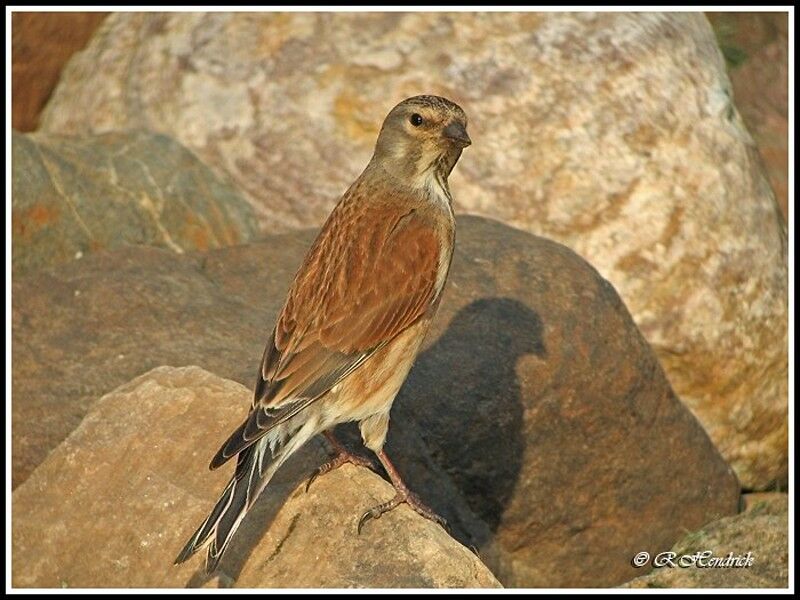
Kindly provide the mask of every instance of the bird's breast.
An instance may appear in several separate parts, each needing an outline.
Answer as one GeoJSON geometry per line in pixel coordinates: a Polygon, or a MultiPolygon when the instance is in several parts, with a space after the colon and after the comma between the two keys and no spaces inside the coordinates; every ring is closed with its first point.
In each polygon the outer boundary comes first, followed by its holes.
{"type": "Polygon", "coordinates": [[[435,286],[437,299],[442,292],[446,282],[449,273],[453,251],[453,242],[449,240],[446,235],[442,235],[439,250],[439,257],[437,269],[437,273],[435,286]]]}
{"type": "Polygon", "coordinates": [[[345,420],[359,420],[388,411],[414,362],[430,325],[430,319],[424,318],[403,332],[375,353],[364,365],[338,384],[331,394],[328,402],[329,410],[345,420]]]}
{"type": "Polygon", "coordinates": [[[433,218],[439,239],[439,256],[436,281],[436,292],[437,296],[442,292],[449,272],[455,243],[455,221],[452,206],[452,199],[445,185],[438,182],[432,186],[429,192],[430,202],[430,209],[433,214],[433,218]]]}

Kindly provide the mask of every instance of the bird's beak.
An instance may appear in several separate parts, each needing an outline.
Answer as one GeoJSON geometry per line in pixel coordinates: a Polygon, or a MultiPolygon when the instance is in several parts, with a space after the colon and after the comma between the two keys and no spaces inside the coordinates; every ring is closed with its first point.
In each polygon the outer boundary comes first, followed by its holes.
{"type": "Polygon", "coordinates": [[[443,134],[445,138],[458,145],[459,147],[464,148],[471,145],[471,140],[465,129],[464,125],[456,121],[453,121],[443,129],[443,134]]]}

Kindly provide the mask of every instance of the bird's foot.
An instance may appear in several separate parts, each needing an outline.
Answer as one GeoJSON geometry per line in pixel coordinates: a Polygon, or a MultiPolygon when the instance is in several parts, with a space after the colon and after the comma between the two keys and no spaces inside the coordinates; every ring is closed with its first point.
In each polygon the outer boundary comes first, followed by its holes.
{"type": "Polygon", "coordinates": [[[353,453],[339,446],[334,457],[330,460],[318,468],[309,478],[306,485],[305,491],[308,492],[311,485],[318,477],[326,474],[340,467],[345,464],[352,464],[358,466],[365,467],[375,472],[375,465],[370,459],[353,453]]]}
{"type": "Polygon", "coordinates": [[[403,487],[398,489],[396,495],[390,500],[384,503],[378,505],[365,512],[359,520],[357,528],[359,535],[364,524],[371,519],[378,519],[383,514],[392,510],[402,504],[407,504],[417,513],[425,518],[438,524],[447,530],[448,526],[446,520],[437,514],[420,500],[416,494],[403,487]]]}

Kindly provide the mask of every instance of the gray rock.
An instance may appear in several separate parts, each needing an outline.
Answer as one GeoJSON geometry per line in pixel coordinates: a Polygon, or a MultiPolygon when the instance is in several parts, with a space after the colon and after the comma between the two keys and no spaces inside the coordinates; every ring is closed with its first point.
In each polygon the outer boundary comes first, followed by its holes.
{"type": "Polygon", "coordinates": [[[179,253],[191,250],[202,250],[249,241],[255,237],[257,230],[253,212],[248,203],[223,179],[216,176],[189,151],[167,136],[141,132],[71,137],[13,133],[12,189],[13,271],[15,276],[46,266],[61,264],[100,249],[134,244],[157,245],[179,253]]]}

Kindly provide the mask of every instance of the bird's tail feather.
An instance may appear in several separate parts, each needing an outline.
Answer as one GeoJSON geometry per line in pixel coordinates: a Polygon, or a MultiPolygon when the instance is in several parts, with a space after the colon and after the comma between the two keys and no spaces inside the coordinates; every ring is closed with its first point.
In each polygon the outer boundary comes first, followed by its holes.
{"type": "Polygon", "coordinates": [[[206,563],[206,572],[211,573],[217,566],[231,539],[245,515],[277,470],[287,458],[316,432],[307,431],[309,427],[304,427],[289,436],[285,427],[279,427],[267,434],[258,442],[242,451],[238,456],[236,469],[234,474],[209,515],[189,540],[175,560],[175,564],[182,563],[208,543],[208,551],[206,563]]]}

